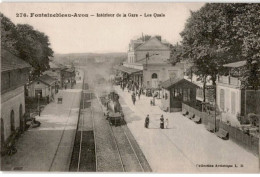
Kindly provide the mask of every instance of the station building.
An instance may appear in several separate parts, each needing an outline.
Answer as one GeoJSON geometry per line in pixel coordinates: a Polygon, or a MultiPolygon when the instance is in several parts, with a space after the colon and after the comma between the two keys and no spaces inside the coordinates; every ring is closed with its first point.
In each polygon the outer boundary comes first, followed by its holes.
{"type": "Polygon", "coordinates": [[[57,81],[56,79],[49,76],[49,75],[46,74],[39,77],[30,83],[29,82],[28,89],[28,96],[32,98],[38,98],[39,96],[39,99],[45,98],[47,101],[48,102],[52,99],[54,99],[54,96],[57,91],[56,84],[57,86],[57,81]]]}
{"type": "Polygon", "coordinates": [[[128,56],[127,61],[123,63],[123,65],[116,67],[117,70],[122,72],[123,79],[127,80],[131,80],[138,84],[141,87],[148,88],[157,89],[161,87],[161,83],[165,81],[170,78],[178,77],[183,78],[183,74],[184,66],[183,64],[179,63],[174,66],[169,62],[171,52],[169,43],[161,40],[161,36],[150,37],[147,36],[137,40],[131,40],[129,45],[128,56]]]}
{"type": "Polygon", "coordinates": [[[8,137],[18,128],[24,129],[25,99],[25,86],[29,79],[29,74],[31,66],[26,62],[16,56],[7,50],[2,48],[1,51],[1,149],[8,137]]]}
{"type": "MultiPolygon", "coordinates": [[[[240,126],[240,122],[238,120],[238,116],[246,117],[249,113],[260,114],[260,104],[256,104],[260,102],[260,88],[257,90],[255,90],[248,88],[243,87],[243,83],[242,78],[239,74],[233,74],[231,71],[228,76],[220,75],[216,83],[216,102],[219,110],[227,116],[221,116],[223,117],[227,117],[229,122],[234,126],[240,126]]],[[[239,70],[246,66],[246,61],[240,61],[238,62],[237,62],[226,64],[223,66],[231,69],[235,69],[239,70]]],[[[222,121],[228,121],[223,119],[222,121]]]]}

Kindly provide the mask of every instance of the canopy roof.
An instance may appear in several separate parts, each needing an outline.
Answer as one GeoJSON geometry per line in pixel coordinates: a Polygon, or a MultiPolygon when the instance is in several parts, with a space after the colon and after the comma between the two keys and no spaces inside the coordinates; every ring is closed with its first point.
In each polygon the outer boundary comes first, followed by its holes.
{"type": "Polygon", "coordinates": [[[132,73],[142,72],[142,70],[133,68],[131,68],[120,65],[121,66],[118,66],[114,67],[118,70],[119,70],[128,74],[134,74],[132,73]]]}
{"type": "MultiPolygon", "coordinates": [[[[224,67],[237,68],[241,67],[246,65],[247,61],[245,60],[241,61],[225,64],[223,65],[224,67]]],[[[256,61],[253,61],[253,63],[256,63],[256,61]]]]}
{"type": "Polygon", "coordinates": [[[171,78],[167,80],[161,84],[162,88],[166,89],[170,89],[170,88],[178,85],[179,87],[181,84],[183,88],[183,86],[187,87],[185,86],[190,87],[194,87],[198,88],[199,87],[198,85],[191,82],[183,78],[177,78],[173,79],[171,78]]]}
{"type": "Polygon", "coordinates": [[[31,67],[30,64],[29,64],[23,60],[13,54],[7,50],[3,48],[1,50],[1,72],[2,72],[18,69],[29,68],[31,67]]]}

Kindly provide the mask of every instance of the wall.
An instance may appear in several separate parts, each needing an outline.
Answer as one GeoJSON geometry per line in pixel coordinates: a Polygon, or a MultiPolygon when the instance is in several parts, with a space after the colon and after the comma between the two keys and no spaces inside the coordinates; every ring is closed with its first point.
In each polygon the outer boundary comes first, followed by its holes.
{"type": "Polygon", "coordinates": [[[175,77],[179,78],[183,78],[183,67],[178,65],[174,66],[172,66],[168,64],[160,65],[162,64],[148,64],[147,69],[148,70],[143,70],[143,78],[144,78],[143,82],[145,87],[151,87],[152,77],[151,77],[153,73],[156,73],[158,77],[158,83],[161,83],[169,79],[171,73],[175,73],[175,77]],[[147,81],[149,81],[149,85],[148,86],[147,81]]]}
{"type": "Polygon", "coordinates": [[[246,101],[245,102],[245,111],[246,115],[250,113],[252,113],[259,114],[260,116],[260,90],[255,91],[253,90],[246,90],[245,93],[245,95],[243,95],[246,101]],[[257,103],[259,104],[256,104],[257,103]]]}
{"type": "Polygon", "coordinates": [[[5,72],[1,72],[1,93],[6,93],[4,92],[10,91],[16,88],[22,86],[20,85],[25,85],[29,77],[29,69],[27,68],[23,68],[25,69],[10,70],[12,71],[5,72]]]}
{"type": "Polygon", "coordinates": [[[128,61],[127,59],[128,63],[134,63],[135,61],[135,55],[134,51],[129,51],[128,54],[128,61]]]}
{"type": "Polygon", "coordinates": [[[136,56],[136,60],[135,60],[136,62],[141,61],[139,60],[145,61],[146,55],[148,51],[150,53],[148,54],[152,57],[156,56],[156,59],[161,60],[169,59],[170,57],[170,50],[146,50],[142,51],[135,51],[136,56]],[[154,55],[157,54],[159,55],[154,55]]]}
{"type": "Polygon", "coordinates": [[[163,95],[161,99],[161,109],[165,111],[168,110],[169,112],[170,108],[170,92],[168,90],[164,89],[162,89],[162,93],[163,95]],[[168,94],[167,95],[167,96],[164,95],[168,94]]]}
{"type": "Polygon", "coordinates": [[[237,119],[237,114],[240,114],[241,112],[241,90],[237,88],[230,87],[217,84],[216,89],[216,96],[218,109],[222,112],[222,121],[227,122],[225,121],[229,121],[230,122],[232,126],[240,126],[240,124],[238,120],[237,119]],[[221,108],[220,104],[220,90],[223,89],[224,91],[224,109],[221,108]],[[232,103],[232,93],[233,93],[235,99],[232,103]],[[235,109],[233,113],[232,111],[232,105],[235,109]]]}
{"type": "Polygon", "coordinates": [[[16,128],[20,126],[19,112],[20,104],[22,104],[22,112],[24,115],[25,109],[25,103],[24,86],[21,86],[11,91],[5,93],[1,95],[1,117],[3,118],[4,122],[4,131],[5,139],[10,136],[11,132],[11,118],[10,120],[11,110],[13,110],[14,111],[15,127],[16,128]]]}

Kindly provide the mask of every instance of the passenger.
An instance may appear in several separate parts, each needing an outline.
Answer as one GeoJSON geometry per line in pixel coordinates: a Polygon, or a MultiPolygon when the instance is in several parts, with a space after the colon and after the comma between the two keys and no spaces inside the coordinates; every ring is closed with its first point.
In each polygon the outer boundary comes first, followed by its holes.
{"type": "Polygon", "coordinates": [[[164,129],[164,119],[163,115],[161,115],[160,122],[160,128],[163,129],[164,129]]]}
{"type": "Polygon", "coordinates": [[[169,122],[167,117],[166,116],[165,124],[165,128],[168,129],[169,122]]]}
{"type": "Polygon", "coordinates": [[[148,114],[145,120],[145,128],[149,128],[149,114],[148,114]]]}
{"type": "Polygon", "coordinates": [[[140,101],[141,91],[141,89],[138,94],[138,97],[140,101]]]}

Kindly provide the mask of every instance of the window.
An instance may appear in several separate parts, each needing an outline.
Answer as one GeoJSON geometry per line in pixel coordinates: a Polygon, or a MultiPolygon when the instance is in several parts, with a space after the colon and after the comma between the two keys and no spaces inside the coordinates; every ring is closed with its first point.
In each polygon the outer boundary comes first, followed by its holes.
{"type": "Polygon", "coordinates": [[[168,98],[168,96],[166,92],[165,94],[165,100],[169,99],[168,98]]]}
{"type": "Polygon", "coordinates": [[[156,73],[153,73],[151,77],[153,78],[151,79],[157,79],[157,77],[158,77],[156,73]]]}
{"type": "Polygon", "coordinates": [[[231,113],[234,114],[236,113],[235,107],[236,103],[236,96],[235,92],[231,92],[231,113]]]}
{"type": "Polygon", "coordinates": [[[220,89],[220,107],[223,111],[225,107],[225,98],[224,89],[220,89]]]}

